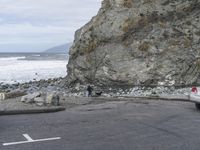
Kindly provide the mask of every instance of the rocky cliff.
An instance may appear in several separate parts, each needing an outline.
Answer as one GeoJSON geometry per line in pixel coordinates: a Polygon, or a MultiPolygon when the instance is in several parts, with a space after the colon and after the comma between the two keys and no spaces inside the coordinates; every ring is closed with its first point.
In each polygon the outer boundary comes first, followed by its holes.
{"type": "Polygon", "coordinates": [[[75,39],[73,45],[70,50],[70,57],[68,67],[68,82],[73,85],[75,83],[91,83],[101,85],[115,86],[118,85],[142,85],[146,86],[153,85],[190,85],[196,83],[200,83],[199,77],[200,69],[200,59],[199,55],[200,49],[200,0],[103,0],[101,8],[96,16],[87,24],[75,33],[75,39]]]}

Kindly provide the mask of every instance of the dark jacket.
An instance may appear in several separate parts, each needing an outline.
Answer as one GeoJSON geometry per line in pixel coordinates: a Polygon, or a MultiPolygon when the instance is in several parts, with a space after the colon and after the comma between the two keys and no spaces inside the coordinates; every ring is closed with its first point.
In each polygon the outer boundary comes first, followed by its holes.
{"type": "Polygon", "coordinates": [[[91,93],[93,89],[90,85],[89,87],[88,85],[87,90],[90,94],[91,93]]]}

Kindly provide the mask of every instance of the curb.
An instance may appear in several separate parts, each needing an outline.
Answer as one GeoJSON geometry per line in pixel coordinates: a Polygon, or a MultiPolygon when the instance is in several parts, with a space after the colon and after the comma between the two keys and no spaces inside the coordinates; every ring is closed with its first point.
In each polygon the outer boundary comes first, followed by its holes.
{"type": "MultiPolygon", "coordinates": [[[[191,102],[189,99],[185,98],[171,97],[172,98],[168,97],[170,98],[164,97],[155,96],[143,97],[139,97],[125,96],[120,96],[116,97],[110,97],[105,99],[116,100],[122,100],[124,99],[128,100],[135,99],[150,100],[157,100],[170,101],[174,101],[187,102],[191,102]]],[[[101,97],[97,98],[100,99],[101,99],[101,97]]]]}
{"type": "Polygon", "coordinates": [[[63,111],[67,108],[63,107],[56,107],[54,108],[46,108],[36,109],[22,110],[4,110],[0,111],[0,116],[7,115],[11,115],[26,114],[32,114],[47,113],[51,113],[56,112],[63,111]]]}
{"type": "Polygon", "coordinates": [[[170,101],[174,101],[187,102],[192,102],[188,99],[180,98],[173,98],[159,97],[134,97],[132,98],[140,99],[144,99],[157,100],[170,101]]]}

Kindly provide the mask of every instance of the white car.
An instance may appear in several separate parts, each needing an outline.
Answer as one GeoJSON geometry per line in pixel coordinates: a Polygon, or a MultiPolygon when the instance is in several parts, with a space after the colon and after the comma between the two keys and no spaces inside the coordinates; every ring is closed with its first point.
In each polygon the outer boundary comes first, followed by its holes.
{"type": "Polygon", "coordinates": [[[198,93],[195,93],[191,92],[189,96],[189,100],[195,103],[196,108],[200,110],[200,93],[196,92],[198,93]]]}

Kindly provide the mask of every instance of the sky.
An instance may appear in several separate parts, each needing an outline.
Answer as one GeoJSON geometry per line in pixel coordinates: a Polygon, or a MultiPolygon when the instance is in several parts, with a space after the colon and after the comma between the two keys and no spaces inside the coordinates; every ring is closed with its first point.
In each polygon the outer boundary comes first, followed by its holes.
{"type": "Polygon", "coordinates": [[[71,42],[73,42],[74,38],[74,32],[88,22],[92,17],[96,15],[101,5],[101,0],[0,0],[0,52],[38,52],[43,51],[49,48],[71,42]]]}

